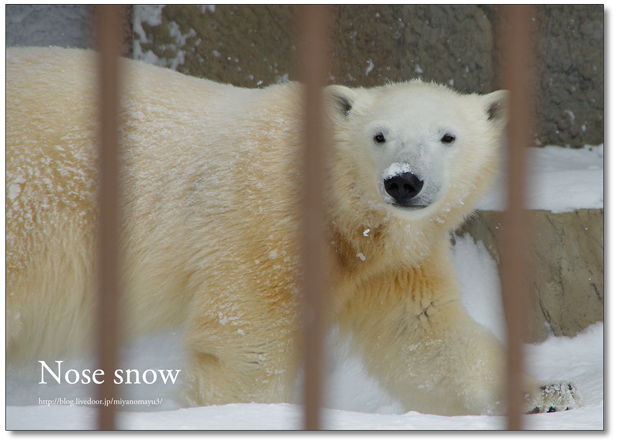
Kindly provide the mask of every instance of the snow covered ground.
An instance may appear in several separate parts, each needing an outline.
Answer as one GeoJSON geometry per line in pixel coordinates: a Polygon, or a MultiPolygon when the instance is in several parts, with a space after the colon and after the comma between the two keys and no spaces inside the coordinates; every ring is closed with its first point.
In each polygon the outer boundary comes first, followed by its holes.
{"type": "MultiPolygon", "coordinates": [[[[470,416],[448,417],[407,412],[372,379],[366,373],[362,364],[346,344],[336,344],[335,328],[329,338],[324,423],[326,429],[353,430],[498,430],[504,428],[505,418],[490,416],[470,416]]],[[[157,400],[153,405],[126,405],[119,415],[119,427],[126,429],[294,430],[302,427],[302,409],[298,402],[283,404],[240,404],[182,409],[175,398],[181,383],[163,385],[159,380],[156,384],[124,386],[123,397],[128,400],[157,400]]],[[[540,379],[571,379],[580,387],[584,396],[583,407],[567,412],[525,416],[525,428],[539,430],[603,430],[603,324],[598,322],[573,339],[551,337],[542,344],[527,346],[527,366],[531,373],[540,379]]],[[[30,370],[8,370],[6,386],[6,428],[10,430],[23,429],[91,429],[95,427],[96,408],[75,404],[76,398],[87,399],[96,395],[86,385],[38,385],[41,373],[38,364],[30,370]],[[64,397],[64,404],[41,405],[42,400],[53,400],[64,397]]],[[[603,204],[603,145],[574,151],[552,147],[534,150],[532,184],[537,186],[538,194],[532,207],[561,211],[579,208],[601,208],[603,204]]],[[[503,341],[503,318],[497,267],[483,245],[466,236],[457,239],[453,252],[453,259],[463,288],[462,301],[473,318],[489,327],[503,341]]],[[[138,339],[122,351],[127,366],[142,371],[149,369],[182,369],[184,356],[179,334],[169,333],[138,339]]],[[[62,370],[92,368],[93,358],[86,357],[64,363],[62,370]]],[[[494,187],[494,193],[484,200],[485,208],[498,209],[502,204],[494,187]]]]}
{"type": "MultiPolygon", "coordinates": [[[[603,208],[603,145],[586,147],[574,150],[552,146],[541,148],[531,148],[529,152],[528,165],[530,172],[530,180],[526,183],[528,191],[530,209],[547,210],[558,213],[579,209],[594,209],[603,208]]],[[[504,210],[504,197],[506,176],[503,172],[498,178],[496,184],[478,206],[480,210],[504,210]]]]}

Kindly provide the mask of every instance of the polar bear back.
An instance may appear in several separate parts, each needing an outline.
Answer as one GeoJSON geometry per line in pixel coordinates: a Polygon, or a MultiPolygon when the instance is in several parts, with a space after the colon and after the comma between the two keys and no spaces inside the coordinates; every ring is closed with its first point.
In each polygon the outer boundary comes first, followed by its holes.
{"type": "MultiPolygon", "coordinates": [[[[131,331],[179,324],[183,319],[186,302],[205,275],[221,276],[213,261],[242,259],[253,264],[258,257],[246,257],[250,252],[263,253],[270,237],[292,245],[297,210],[289,204],[297,202],[299,173],[296,156],[301,119],[299,86],[293,83],[262,89],[242,89],[194,78],[139,62],[123,60],[121,67],[122,92],[120,118],[121,169],[126,290],[132,304],[128,305],[128,326],[131,331]],[[268,215],[283,216],[276,222],[268,222],[268,215]],[[201,271],[201,280],[194,280],[194,273],[201,271]]],[[[81,348],[93,324],[95,267],[97,166],[97,60],[94,52],[79,50],[27,48],[7,50],[7,264],[7,303],[11,316],[7,321],[9,351],[28,357],[30,352],[51,354],[81,348]],[[63,346],[43,334],[54,334],[57,341],[72,341],[63,346]]],[[[241,263],[236,272],[251,268],[241,263]]],[[[275,246],[267,253],[279,253],[275,246]]]]}

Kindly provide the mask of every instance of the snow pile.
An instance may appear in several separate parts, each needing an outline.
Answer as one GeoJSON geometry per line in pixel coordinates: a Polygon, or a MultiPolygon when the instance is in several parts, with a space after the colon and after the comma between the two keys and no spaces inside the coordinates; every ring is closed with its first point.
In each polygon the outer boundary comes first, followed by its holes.
{"type": "MultiPolygon", "coordinates": [[[[580,209],[598,209],[603,208],[603,145],[597,146],[586,146],[580,149],[571,149],[552,146],[541,148],[530,148],[528,163],[529,173],[529,179],[527,183],[528,209],[549,210],[555,213],[560,213],[580,209]]],[[[506,173],[504,169],[489,193],[477,207],[481,210],[503,210],[506,179],[506,173]]]]}
{"type": "Polygon", "coordinates": [[[505,330],[503,305],[501,299],[501,286],[497,264],[488,252],[481,240],[475,243],[471,235],[467,234],[462,238],[456,238],[456,243],[452,250],[453,260],[456,276],[463,286],[461,300],[466,311],[475,321],[487,326],[496,337],[505,345],[507,336],[505,330]]]}

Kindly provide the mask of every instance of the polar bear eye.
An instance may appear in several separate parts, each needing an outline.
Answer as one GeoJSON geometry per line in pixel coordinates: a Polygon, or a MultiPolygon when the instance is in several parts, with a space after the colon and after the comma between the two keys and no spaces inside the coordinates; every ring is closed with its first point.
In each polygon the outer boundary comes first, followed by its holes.
{"type": "Polygon", "coordinates": [[[385,140],[386,142],[384,135],[381,133],[379,133],[374,136],[374,141],[377,143],[385,143],[385,140]]]}
{"type": "Polygon", "coordinates": [[[455,136],[454,136],[450,134],[446,134],[442,137],[441,141],[442,143],[449,144],[455,141],[455,136]]]}

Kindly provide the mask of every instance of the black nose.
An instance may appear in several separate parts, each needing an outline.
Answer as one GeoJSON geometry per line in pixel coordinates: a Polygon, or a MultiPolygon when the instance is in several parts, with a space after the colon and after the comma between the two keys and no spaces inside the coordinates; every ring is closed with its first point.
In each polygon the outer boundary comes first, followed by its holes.
{"type": "Polygon", "coordinates": [[[407,172],[385,180],[384,183],[385,189],[390,196],[395,199],[398,204],[402,203],[416,196],[422,190],[424,182],[412,173],[407,172]]]}

